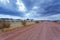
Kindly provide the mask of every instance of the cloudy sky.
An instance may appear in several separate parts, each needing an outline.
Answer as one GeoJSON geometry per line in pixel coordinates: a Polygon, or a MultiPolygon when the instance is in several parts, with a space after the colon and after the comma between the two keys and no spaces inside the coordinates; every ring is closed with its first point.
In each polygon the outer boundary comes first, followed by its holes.
{"type": "Polygon", "coordinates": [[[28,18],[32,19],[45,20],[60,20],[60,0],[0,0],[0,18],[9,18],[20,19],[24,19],[28,18]]]}

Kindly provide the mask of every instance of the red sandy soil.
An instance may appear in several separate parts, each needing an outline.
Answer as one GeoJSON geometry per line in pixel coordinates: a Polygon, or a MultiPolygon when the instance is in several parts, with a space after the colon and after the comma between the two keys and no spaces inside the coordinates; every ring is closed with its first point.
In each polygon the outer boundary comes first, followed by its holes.
{"type": "Polygon", "coordinates": [[[60,24],[55,23],[51,22],[41,22],[43,23],[38,23],[34,25],[27,27],[17,28],[19,29],[13,30],[8,32],[0,33],[0,40],[60,40],[60,24]]]}

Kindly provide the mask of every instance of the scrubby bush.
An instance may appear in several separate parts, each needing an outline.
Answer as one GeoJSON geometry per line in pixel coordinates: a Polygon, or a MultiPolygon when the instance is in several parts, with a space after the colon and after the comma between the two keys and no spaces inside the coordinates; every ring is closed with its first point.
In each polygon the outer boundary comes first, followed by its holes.
{"type": "Polygon", "coordinates": [[[3,27],[5,28],[9,28],[10,27],[10,23],[9,22],[5,22],[4,24],[3,22],[3,27]]]}
{"type": "Polygon", "coordinates": [[[39,21],[34,21],[37,23],[39,23],[39,21]]]}
{"type": "Polygon", "coordinates": [[[8,22],[3,22],[1,23],[0,24],[0,29],[9,28],[10,27],[10,23],[8,22]]]}
{"type": "Polygon", "coordinates": [[[25,19],[28,20],[30,19],[25,19]]]}
{"type": "Polygon", "coordinates": [[[24,20],[25,21],[21,21],[22,25],[26,26],[26,21],[24,20]]]}
{"type": "Polygon", "coordinates": [[[4,28],[3,27],[3,26],[0,22],[0,29],[4,28]]]}
{"type": "Polygon", "coordinates": [[[58,21],[54,21],[52,22],[56,22],[58,21]]]}

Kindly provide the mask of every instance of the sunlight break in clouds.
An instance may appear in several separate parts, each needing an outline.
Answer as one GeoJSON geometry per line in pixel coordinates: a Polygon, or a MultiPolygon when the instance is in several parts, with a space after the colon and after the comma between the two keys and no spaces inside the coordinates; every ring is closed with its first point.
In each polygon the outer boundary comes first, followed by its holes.
{"type": "Polygon", "coordinates": [[[8,1],[10,0],[0,0],[1,3],[5,5],[10,2],[8,1]]]}
{"type": "Polygon", "coordinates": [[[17,4],[19,12],[20,11],[25,12],[26,11],[26,7],[25,6],[21,0],[17,0],[16,4],[17,4]]]}

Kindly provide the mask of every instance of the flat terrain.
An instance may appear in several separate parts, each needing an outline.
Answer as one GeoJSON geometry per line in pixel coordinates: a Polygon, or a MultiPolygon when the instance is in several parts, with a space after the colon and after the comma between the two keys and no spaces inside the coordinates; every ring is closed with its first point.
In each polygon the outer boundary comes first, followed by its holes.
{"type": "Polygon", "coordinates": [[[21,27],[17,29],[7,32],[0,33],[0,40],[60,40],[60,24],[51,22],[41,22],[43,23],[38,23],[30,26],[28,27],[21,27]]]}

